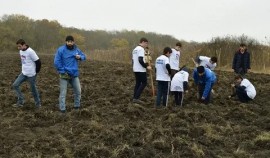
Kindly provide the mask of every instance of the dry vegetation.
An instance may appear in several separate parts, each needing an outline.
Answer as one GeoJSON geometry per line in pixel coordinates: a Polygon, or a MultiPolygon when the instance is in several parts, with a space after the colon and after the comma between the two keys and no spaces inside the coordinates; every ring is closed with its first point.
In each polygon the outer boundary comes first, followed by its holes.
{"type": "MultiPolygon", "coordinates": [[[[27,84],[22,85],[22,90],[27,100],[25,107],[19,109],[10,107],[16,100],[11,85],[16,76],[20,71],[20,62],[18,54],[0,54],[1,72],[0,105],[0,157],[10,158],[41,157],[137,157],[254,157],[270,157],[270,140],[269,136],[270,124],[269,92],[270,82],[270,76],[262,74],[248,74],[249,78],[257,88],[258,95],[255,102],[246,104],[225,98],[230,94],[229,86],[233,73],[218,71],[219,81],[215,88],[218,94],[214,96],[212,104],[206,106],[196,102],[194,87],[191,88],[184,101],[186,107],[180,108],[171,107],[158,110],[154,109],[154,100],[148,87],[144,92],[142,98],[146,103],[145,105],[135,105],[130,103],[134,84],[134,77],[129,64],[88,60],[84,63],[81,63],[82,107],[81,111],[72,111],[72,104],[73,100],[71,90],[68,91],[68,113],[64,116],[60,114],[57,107],[59,91],[58,84],[58,76],[53,67],[53,56],[47,55],[40,55],[43,64],[41,72],[38,77],[38,85],[42,98],[42,108],[37,111],[34,107],[34,102],[27,84]]],[[[173,105],[171,97],[169,105],[173,105]]]]}

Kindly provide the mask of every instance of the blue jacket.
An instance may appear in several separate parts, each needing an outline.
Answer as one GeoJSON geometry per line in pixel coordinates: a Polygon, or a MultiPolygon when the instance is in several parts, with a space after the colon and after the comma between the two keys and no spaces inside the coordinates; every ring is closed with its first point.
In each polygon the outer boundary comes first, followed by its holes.
{"type": "Polygon", "coordinates": [[[205,68],[205,71],[203,75],[201,76],[199,76],[199,72],[198,74],[197,69],[194,69],[193,73],[193,77],[196,84],[201,84],[205,85],[204,91],[202,97],[207,98],[208,95],[211,90],[212,86],[216,81],[216,76],[214,72],[207,68],[205,68]]]}
{"type": "Polygon", "coordinates": [[[78,77],[79,75],[78,61],[75,57],[76,55],[80,55],[81,57],[80,61],[81,60],[82,61],[86,60],[86,56],[75,44],[74,47],[72,50],[67,49],[67,46],[65,45],[59,47],[55,55],[54,61],[54,65],[55,67],[59,73],[60,74],[68,73],[71,77],[78,77]]]}
{"type": "Polygon", "coordinates": [[[250,69],[250,53],[245,50],[245,52],[243,54],[239,51],[236,52],[233,59],[232,70],[233,68],[236,73],[240,73],[241,71],[245,73],[247,73],[247,69],[250,69]]]}

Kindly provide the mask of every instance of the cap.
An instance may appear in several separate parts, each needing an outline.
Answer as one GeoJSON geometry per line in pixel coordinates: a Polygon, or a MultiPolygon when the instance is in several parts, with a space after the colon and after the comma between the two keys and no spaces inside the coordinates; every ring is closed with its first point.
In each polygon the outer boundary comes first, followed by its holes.
{"type": "Polygon", "coordinates": [[[70,35],[66,37],[66,41],[74,41],[74,40],[73,36],[70,35]]]}

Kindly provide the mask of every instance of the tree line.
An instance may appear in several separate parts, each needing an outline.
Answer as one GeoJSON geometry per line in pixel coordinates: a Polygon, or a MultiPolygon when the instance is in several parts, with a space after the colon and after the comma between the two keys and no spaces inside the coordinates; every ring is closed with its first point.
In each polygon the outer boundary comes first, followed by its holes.
{"type": "Polygon", "coordinates": [[[140,31],[130,31],[126,30],[118,31],[91,30],[86,30],[69,27],[65,27],[61,25],[58,21],[54,20],[50,21],[46,19],[38,20],[34,20],[22,15],[13,14],[15,15],[5,15],[1,17],[0,22],[0,52],[7,51],[15,50],[14,43],[20,38],[24,39],[36,50],[40,52],[54,53],[57,47],[65,42],[65,38],[68,34],[74,36],[76,44],[84,51],[95,50],[100,50],[117,49],[121,48],[130,49],[136,45],[141,37],[147,37],[151,41],[151,45],[153,48],[157,47],[157,48],[170,45],[178,40],[171,36],[158,34],[156,33],[140,31]]]}
{"type": "MultiPolygon", "coordinates": [[[[62,26],[58,21],[45,19],[39,20],[34,20],[23,15],[14,14],[12,15],[5,15],[0,18],[0,52],[11,51],[17,51],[15,43],[19,38],[23,38],[38,52],[50,54],[54,54],[59,45],[63,44],[66,36],[71,35],[75,37],[76,44],[86,53],[90,53],[93,58],[99,60],[109,60],[125,62],[130,62],[130,53],[137,44],[141,37],[146,37],[149,41],[150,50],[154,59],[161,54],[163,48],[167,46],[173,47],[179,40],[172,36],[160,34],[152,32],[137,31],[131,30],[112,31],[98,30],[86,30],[62,26]]],[[[239,43],[245,43],[247,46],[251,54],[251,61],[252,69],[270,73],[270,49],[269,44],[263,44],[252,38],[243,35],[239,37],[230,35],[223,37],[213,37],[213,39],[207,42],[200,43],[192,41],[193,42],[188,42],[181,40],[183,47],[181,57],[182,64],[186,64],[192,66],[192,62],[190,62],[190,58],[200,55],[211,56],[217,56],[218,60],[218,68],[223,69],[230,69],[234,53],[239,47],[239,43]]]]}

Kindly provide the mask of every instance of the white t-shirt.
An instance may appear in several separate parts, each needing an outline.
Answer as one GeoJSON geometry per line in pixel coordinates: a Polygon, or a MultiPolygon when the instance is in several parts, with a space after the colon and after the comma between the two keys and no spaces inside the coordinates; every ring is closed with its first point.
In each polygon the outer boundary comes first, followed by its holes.
{"type": "Polygon", "coordinates": [[[23,75],[27,76],[28,77],[32,77],[36,75],[36,67],[35,60],[36,62],[39,58],[34,50],[29,47],[28,49],[24,51],[20,50],[20,54],[22,66],[22,71],[23,75]]]}
{"type": "Polygon", "coordinates": [[[200,62],[200,66],[203,66],[210,69],[210,70],[214,70],[217,64],[215,62],[214,64],[210,63],[211,58],[204,56],[199,56],[200,62]]]}
{"type": "Polygon", "coordinates": [[[172,52],[169,58],[170,64],[171,69],[178,70],[179,70],[179,63],[180,55],[180,51],[175,50],[177,49],[172,48],[172,52]]]}
{"type": "Polygon", "coordinates": [[[184,90],[183,82],[186,81],[188,82],[189,73],[185,71],[181,70],[182,71],[177,72],[172,79],[171,84],[171,91],[174,91],[183,92],[184,90]]]}
{"type": "Polygon", "coordinates": [[[166,68],[166,64],[169,64],[169,58],[167,56],[163,55],[159,56],[156,60],[155,64],[156,72],[156,80],[159,81],[170,81],[170,77],[167,69],[166,68]]]}
{"type": "Polygon", "coordinates": [[[248,79],[243,79],[240,85],[241,86],[245,86],[246,87],[245,91],[246,91],[249,98],[254,99],[256,95],[256,91],[254,86],[252,84],[248,79]]]}
{"type": "Polygon", "coordinates": [[[132,52],[133,68],[133,72],[146,72],[146,68],[145,68],[139,63],[139,59],[137,58],[142,57],[143,57],[144,61],[145,59],[144,60],[145,56],[145,51],[143,47],[141,46],[137,46],[132,52]]]}

